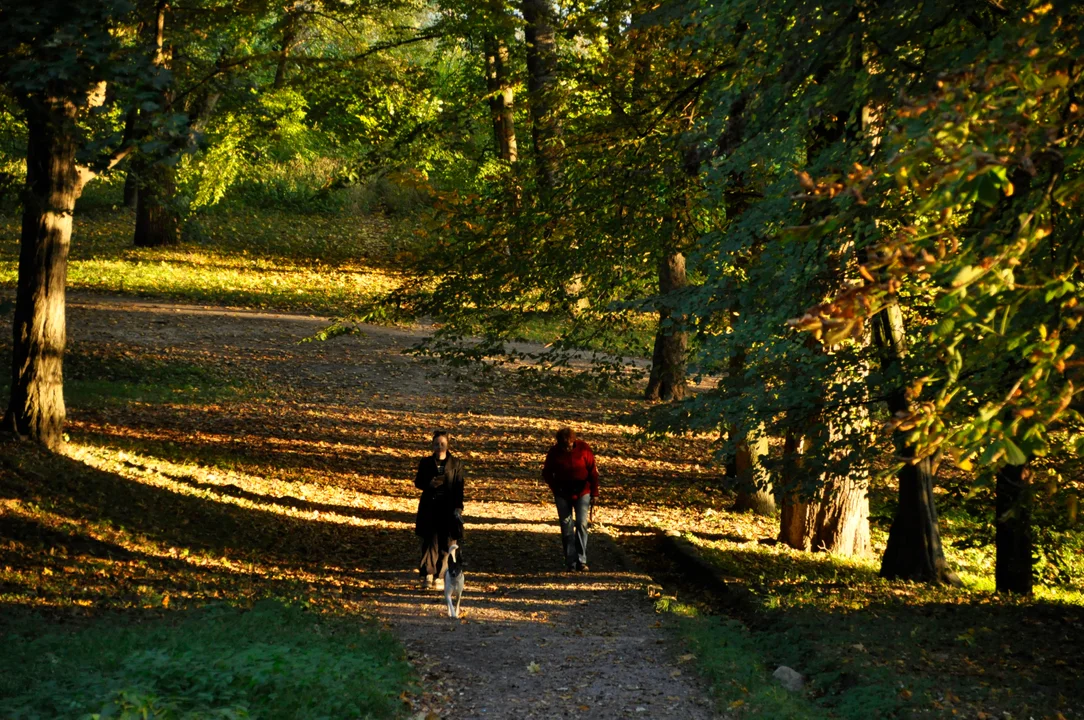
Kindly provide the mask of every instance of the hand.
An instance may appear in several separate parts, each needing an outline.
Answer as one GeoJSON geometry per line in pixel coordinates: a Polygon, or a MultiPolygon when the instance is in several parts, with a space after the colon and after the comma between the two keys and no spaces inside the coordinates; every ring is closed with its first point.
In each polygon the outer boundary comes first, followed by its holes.
{"type": "Polygon", "coordinates": [[[462,509],[458,508],[457,507],[454,511],[454,515],[457,520],[461,521],[462,519],[462,509]]]}
{"type": "Polygon", "coordinates": [[[430,480],[429,484],[430,488],[438,488],[444,484],[444,478],[437,476],[430,480]]]}
{"type": "Polygon", "coordinates": [[[594,523],[595,506],[595,502],[592,502],[589,507],[589,523],[594,523]]]}

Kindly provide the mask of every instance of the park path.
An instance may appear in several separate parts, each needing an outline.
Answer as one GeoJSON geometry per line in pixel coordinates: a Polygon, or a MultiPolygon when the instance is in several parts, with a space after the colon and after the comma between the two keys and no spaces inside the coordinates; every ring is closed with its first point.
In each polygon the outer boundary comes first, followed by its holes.
{"type": "Polygon", "coordinates": [[[120,437],[184,443],[201,458],[229,450],[229,470],[185,480],[215,498],[301,512],[334,531],[285,526],[275,562],[285,566],[301,557],[322,556],[321,578],[380,618],[399,636],[423,679],[423,690],[407,700],[420,718],[714,718],[703,683],[645,592],[650,579],[629,566],[624,553],[606,532],[593,532],[589,551],[592,573],[563,573],[554,513],[537,478],[540,460],[555,428],[569,423],[594,442],[604,474],[602,522],[635,533],[650,512],[662,512],[652,504],[660,486],[677,474],[699,472],[663,452],[654,454],[630,441],[620,419],[629,402],[535,397],[492,388],[486,391],[458,384],[447,371],[403,352],[423,335],[421,330],[374,327],[326,342],[299,343],[326,325],[322,318],[73,293],[68,303],[71,356],[93,352],[214,367],[234,382],[258,387],[259,399],[192,408],[182,407],[72,410],[72,431],[98,444],[120,437]],[[460,620],[447,618],[442,593],[417,588],[412,523],[417,494],[411,483],[414,460],[426,450],[429,431],[438,426],[452,430],[454,449],[466,458],[469,474],[464,549],[469,577],[460,620]]]}

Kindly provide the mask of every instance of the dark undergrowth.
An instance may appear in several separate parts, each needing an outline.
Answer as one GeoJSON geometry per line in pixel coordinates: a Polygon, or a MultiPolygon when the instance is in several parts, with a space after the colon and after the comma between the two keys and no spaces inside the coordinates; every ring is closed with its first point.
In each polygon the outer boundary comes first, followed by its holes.
{"type": "MultiPolygon", "coordinates": [[[[757,521],[747,515],[721,514],[718,522],[732,532],[687,535],[728,580],[728,592],[712,594],[673,567],[658,566],[652,570],[672,596],[659,599],[660,609],[674,612],[684,639],[722,704],[736,717],[795,718],[951,717],[1072,719],[1084,717],[1084,668],[1079,653],[1084,643],[1084,597],[1076,583],[1041,587],[1032,599],[992,593],[990,549],[967,547],[967,553],[954,551],[953,540],[964,536],[964,517],[949,501],[946,526],[949,558],[962,559],[968,585],[961,589],[881,580],[876,559],[849,560],[799,552],[771,543],[775,520],[757,521]],[[788,694],[770,675],[779,666],[788,666],[805,676],[804,692],[788,694]]],[[[875,538],[883,542],[885,528],[875,528],[875,538]]]]}

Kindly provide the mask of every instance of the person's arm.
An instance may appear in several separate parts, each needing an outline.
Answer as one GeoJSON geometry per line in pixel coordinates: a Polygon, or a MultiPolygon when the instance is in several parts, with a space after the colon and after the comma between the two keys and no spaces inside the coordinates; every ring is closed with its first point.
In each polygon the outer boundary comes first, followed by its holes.
{"type": "Polygon", "coordinates": [[[588,472],[588,478],[590,485],[590,490],[593,504],[597,501],[599,489],[599,475],[596,464],[595,458],[591,449],[585,442],[584,453],[584,459],[588,472]]]}
{"type": "Polygon", "coordinates": [[[554,483],[554,458],[553,460],[554,451],[551,449],[547,454],[542,471],[542,477],[551,490],[555,492],[554,483]]]}
{"type": "Polygon", "coordinates": [[[426,472],[426,466],[427,458],[423,458],[419,463],[414,483],[417,489],[424,490],[429,488],[431,478],[428,472],[426,472]]]}
{"type": "Polygon", "coordinates": [[[453,494],[453,505],[456,510],[457,517],[460,515],[464,505],[465,473],[462,460],[457,460],[453,483],[451,490],[453,494]]]}

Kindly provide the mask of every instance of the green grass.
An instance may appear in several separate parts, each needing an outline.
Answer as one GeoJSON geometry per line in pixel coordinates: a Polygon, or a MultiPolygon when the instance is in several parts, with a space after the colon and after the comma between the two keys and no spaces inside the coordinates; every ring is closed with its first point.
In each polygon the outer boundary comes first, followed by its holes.
{"type": "Polygon", "coordinates": [[[65,400],[68,405],[78,408],[99,408],[104,406],[132,403],[166,404],[206,404],[252,396],[256,391],[250,381],[230,377],[220,370],[185,361],[148,357],[135,357],[124,355],[102,355],[100,348],[93,354],[71,353],[66,364],[65,400]]]}
{"type": "Polygon", "coordinates": [[[745,715],[783,720],[810,720],[827,717],[826,713],[802,695],[789,692],[772,679],[771,673],[752,633],[738,621],[728,618],[701,614],[696,608],[679,603],[672,598],[663,598],[656,603],[657,610],[673,615],[677,621],[677,631],[685,646],[690,649],[700,671],[710,681],[715,699],[732,715],[745,715]]]}
{"type": "MultiPolygon", "coordinates": [[[[76,214],[68,276],[71,289],[171,299],[179,301],[335,315],[345,314],[397,286],[399,281],[388,263],[395,253],[387,223],[381,219],[318,214],[303,215],[272,211],[220,211],[201,218],[198,240],[167,248],[142,249],[132,246],[133,215],[127,210],[100,209],[76,214]]],[[[14,288],[17,272],[19,221],[17,215],[0,216],[0,286],[14,288]]]]}
{"type": "Polygon", "coordinates": [[[1078,630],[1084,623],[1084,598],[1073,588],[1042,588],[1033,599],[998,596],[986,590],[986,580],[967,589],[939,588],[879,579],[876,559],[848,560],[757,543],[689,538],[730,578],[744,600],[735,614],[749,627],[747,639],[740,627],[713,620],[692,634],[701,648],[701,664],[720,696],[729,701],[743,700],[742,710],[751,717],[782,717],[787,714],[773,706],[774,696],[760,698],[754,689],[780,664],[796,669],[807,678],[807,696],[819,713],[809,717],[851,718],[924,716],[937,717],[1081,717],[1079,699],[1084,680],[1078,661],[1078,630]],[[737,692],[728,677],[745,654],[742,637],[756,650],[754,678],[740,683],[751,692],[737,692]]]}
{"type": "Polygon", "coordinates": [[[98,619],[92,624],[72,628],[38,616],[21,616],[0,621],[4,652],[0,654],[0,716],[14,720],[36,718],[389,718],[401,716],[403,705],[398,696],[411,684],[411,670],[398,643],[374,625],[344,618],[310,613],[272,601],[261,601],[247,611],[222,605],[132,623],[126,616],[98,619]]]}

